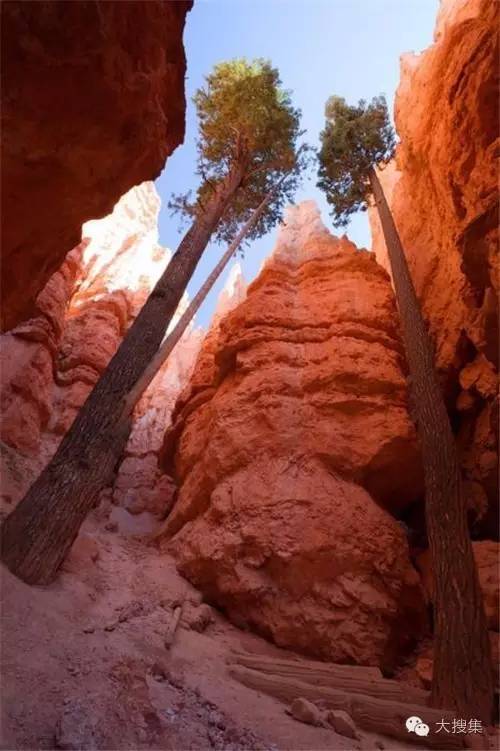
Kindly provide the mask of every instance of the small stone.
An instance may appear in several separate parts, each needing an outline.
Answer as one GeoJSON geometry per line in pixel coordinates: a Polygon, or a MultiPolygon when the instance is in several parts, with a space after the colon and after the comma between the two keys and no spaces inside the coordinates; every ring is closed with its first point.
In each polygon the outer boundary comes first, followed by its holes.
{"type": "Polygon", "coordinates": [[[88,634],[94,633],[95,631],[95,627],[91,625],[90,625],[83,627],[83,633],[88,634]]]}
{"type": "Polygon", "coordinates": [[[380,749],[383,751],[385,749],[385,745],[384,744],[381,740],[377,740],[375,743],[376,748],[380,749]]]}
{"type": "Polygon", "coordinates": [[[203,593],[197,590],[188,596],[190,597],[188,598],[189,602],[195,606],[201,605],[203,601],[203,593]]]}
{"type": "Polygon", "coordinates": [[[201,604],[194,609],[186,618],[187,623],[190,629],[200,633],[204,632],[208,626],[215,621],[211,606],[205,604],[201,604]]]}
{"type": "Polygon", "coordinates": [[[346,737],[354,739],[360,739],[354,722],[347,712],[340,710],[330,710],[327,714],[327,719],[337,733],[346,737]]]}
{"type": "Polygon", "coordinates": [[[116,627],[116,623],[112,623],[107,625],[104,628],[105,631],[110,632],[114,631],[116,627]]]}
{"type": "Polygon", "coordinates": [[[116,522],[112,521],[108,521],[104,526],[104,528],[106,531],[114,533],[118,531],[118,525],[116,522]]]}
{"type": "Polygon", "coordinates": [[[291,703],[289,711],[293,718],[303,723],[315,726],[324,726],[324,718],[322,713],[316,705],[304,698],[297,698],[291,703]]]}

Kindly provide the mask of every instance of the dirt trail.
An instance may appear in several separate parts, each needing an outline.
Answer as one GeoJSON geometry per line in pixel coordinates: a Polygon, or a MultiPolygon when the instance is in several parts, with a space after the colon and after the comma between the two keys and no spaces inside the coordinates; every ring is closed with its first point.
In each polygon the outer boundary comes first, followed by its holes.
{"type": "Polygon", "coordinates": [[[284,705],[268,696],[252,691],[229,677],[224,659],[230,649],[272,655],[295,656],[229,624],[221,614],[201,603],[200,594],[177,574],[173,559],[141,540],[104,530],[97,516],[87,522],[62,573],[54,584],[45,588],[28,587],[2,568],[2,749],[15,749],[168,749],[174,751],[217,749],[228,751],[347,751],[351,749],[404,748],[401,744],[364,733],[359,741],[350,740],[328,729],[301,724],[286,714],[284,705]],[[170,651],[163,644],[173,606],[184,601],[183,615],[170,651]]]}

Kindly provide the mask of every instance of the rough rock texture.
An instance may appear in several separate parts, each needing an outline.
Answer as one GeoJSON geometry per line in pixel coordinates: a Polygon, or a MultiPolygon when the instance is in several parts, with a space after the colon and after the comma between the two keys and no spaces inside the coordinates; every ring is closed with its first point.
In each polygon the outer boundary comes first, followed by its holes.
{"type": "MultiPolygon", "coordinates": [[[[400,232],[424,314],[435,342],[437,362],[452,420],[456,428],[470,506],[475,509],[476,531],[498,535],[498,308],[498,201],[497,178],[498,45],[497,22],[498,4],[493,0],[445,0],[441,5],[433,45],[420,55],[404,55],[401,62],[401,80],[395,103],[395,119],[400,141],[395,162],[379,174],[400,232]]],[[[372,210],[373,247],[380,262],[387,266],[386,250],[376,214],[372,210]]]]}
{"type": "Polygon", "coordinates": [[[58,386],[54,401],[54,411],[49,428],[60,436],[67,431],[78,411],[118,347],[126,330],[141,308],[154,284],[170,259],[170,251],[159,245],[157,226],[160,200],[152,183],[146,183],[130,191],[123,197],[109,216],[101,220],[87,222],[82,229],[83,237],[90,240],[84,252],[82,275],[66,312],[65,325],[58,352],[56,366],[56,382],[58,386]]]}
{"type": "Polygon", "coordinates": [[[414,432],[407,412],[404,367],[392,293],[387,275],[370,254],[359,251],[346,238],[336,239],[325,230],[313,202],[306,202],[289,212],[275,251],[249,289],[247,299],[219,321],[205,341],[188,389],[181,395],[164,447],[165,462],[173,457],[180,488],[178,500],[164,527],[183,573],[238,624],[252,626],[279,644],[337,661],[386,664],[422,629],[425,618],[423,597],[417,574],[409,562],[407,542],[402,528],[385,509],[401,510],[421,492],[420,467],[414,432]]]}
{"type": "MultiPolygon", "coordinates": [[[[114,503],[125,507],[130,513],[137,514],[145,511],[161,517],[169,510],[174,499],[176,487],[168,475],[163,474],[158,464],[158,455],[161,448],[165,431],[170,425],[170,417],[179,394],[189,380],[202,340],[202,330],[189,328],[141,398],[135,410],[132,430],[125,452],[125,458],[118,471],[113,490],[114,503]]],[[[179,316],[184,306],[180,307],[179,316]]]]}
{"type": "Polygon", "coordinates": [[[183,139],[185,105],[184,90],[185,60],[182,37],[186,13],[192,5],[191,0],[133,0],[126,3],[57,0],[43,3],[27,0],[2,2],[2,316],[5,330],[33,312],[35,297],[64,259],[66,253],[80,241],[81,226],[87,219],[107,215],[123,193],[143,181],[157,177],[168,156],[183,139]]]}
{"type": "MultiPolygon", "coordinates": [[[[169,259],[171,252],[158,245],[157,225],[160,200],[152,183],[145,183],[133,189],[120,200],[109,217],[84,224],[82,244],[69,253],[60,269],[50,279],[37,301],[40,315],[25,322],[3,336],[2,349],[2,388],[0,401],[6,482],[2,486],[4,498],[10,504],[19,499],[26,487],[23,477],[26,462],[34,474],[49,459],[120,343],[124,335],[169,259]]],[[[135,500],[135,513],[140,502],[147,510],[166,508],[173,484],[158,471],[156,457],[161,441],[153,432],[168,424],[168,417],[176,397],[187,379],[199,345],[200,333],[188,330],[176,349],[138,405],[137,419],[127,451],[129,455],[120,471],[114,501],[123,505],[133,504],[133,491],[140,489],[141,497],[135,500]],[[130,467],[134,457],[142,463],[139,472],[137,466],[130,467]],[[120,495],[125,477],[128,486],[120,495]]]]}

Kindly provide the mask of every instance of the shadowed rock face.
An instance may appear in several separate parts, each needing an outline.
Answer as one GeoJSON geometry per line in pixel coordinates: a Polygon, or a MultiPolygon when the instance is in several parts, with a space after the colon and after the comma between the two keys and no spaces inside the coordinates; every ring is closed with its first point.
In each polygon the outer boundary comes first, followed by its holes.
{"type": "MultiPolygon", "coordinates": [[[[475,509],[476,531],[497,535],[498,463],[498,218],[497,153],[498,66],[497,3],[493,0],[447,1],[442,3],[433,45],[420,55],[406,55],[402,57],[401,78],[395,105],[396,124],[400,140],[396,162],[381,172],[381,179],[398,227],[422,308],[436,347],[436,358],[452,420],[456,430],[470,507],[475,509]]],[[[372,212],[373,248],[380,262],[387,266],[387,255],[377,216],[372,212]]]]}
{"type": "Polygon", "coordinates": [[[2,2],[2,307],[3,329],[8,329],[33,312],[35,297],[62,262],[66,254],[80,242],[82,222],[109,214],[117,200],[133,186],[158,176],[168,156],[183,141],[185,105],[184,88],[185,62],[182,35],[186,15],[192,0],[112,2],[63,1],[39,2],[25,0],[2,2]]]}
{"type": "Polygon", "coordinates": [[[416,573],[410,563],[405,535],[388,510],[400,511],[421,493],[421,472],[414,431],[407,410],[404,365],[393,297],[388,276],[369,253],[359,251],[346,238],[338,239],[326,232],[314,203],[306,202],[290,211],[274,252],[248,290],[248,297],[209,331],[189,386],[179,401],[163,448],[174,464],[180,487],[178,500],[165,526],[181,572],[223,609],[235,622],[252,626],[281,644],[331,660],[385,665],[420,632],[425,619],[422,593],[416,573]]]}

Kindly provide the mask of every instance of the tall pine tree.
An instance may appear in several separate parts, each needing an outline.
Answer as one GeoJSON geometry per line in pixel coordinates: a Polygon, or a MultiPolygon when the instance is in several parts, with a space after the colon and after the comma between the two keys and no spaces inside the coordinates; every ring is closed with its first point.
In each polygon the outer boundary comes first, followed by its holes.
{"type": "Polygon", "coordinates": [[[400,238],[375,169],[377,163],[386,161],[393,155],[395,140],[384,97],[374,98],[371,103],[359,102],[357,106],[349,106],[343,98],[333,97],[328,100],[325,111],[326,123],[321,135],[318,186],[324,190],[336,225],[344,227],[355,210],[366,210],[370,195],[374,198],[379,215],[390,261],[410,375],[413,411],[423,459],[426,495],[426,522],[435,580],[435,638],[432,698],[434,705],[457,710],[459,716],[480,718],[489,723],[494,705],[489,641],[483,603],[467,525],[466,508],[455,441],[435,370],[433,346],[425,325],[400,238]]]}

